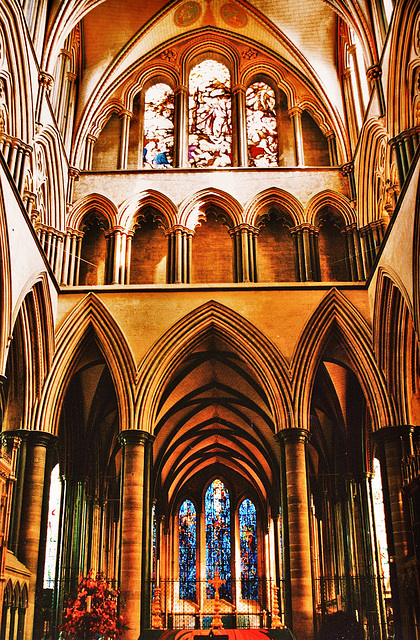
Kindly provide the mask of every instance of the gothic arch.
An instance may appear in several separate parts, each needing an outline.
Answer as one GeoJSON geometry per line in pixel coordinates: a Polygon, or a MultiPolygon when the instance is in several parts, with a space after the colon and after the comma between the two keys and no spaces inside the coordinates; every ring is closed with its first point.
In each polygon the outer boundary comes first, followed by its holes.
{"type": "Polygon", "coordinates": [[[64,183],[65,185],[64,172],[61,157],[58,147],[58,139],[57,132],[51,127],[46,127],[36,139],[35,143],[43,157],[45,165],[43,168],[45,175],[37,175],[36,167],[37,163],[36,156],[34,152],[32,172],[35,186],[42,188],[45,182],[46,198],[48,203],[43,203],[46,207],[44,220],[42,218],[38,221],[42,224],[60,231],[65,230],[65,216],[66,212],[64,206],[65,200],[64,183]]]}
{"type": "Polygon", "coordinates": [[[48,425],[48,429],[55,433],[58,427],[58,421],[65,393],[83,347],[83,342],[89,331],[93,331],[95,339],[105,359],[112,377],[118,403],[120,423],[126,426],[132,424],[133,406],[133,389],[135,378],[135,365],[132,353],[118,324],[105,305],[95,294],[89,292],[70,313],[58,330],[56,336],[56,349],[51,370],[45,385],[44,392],[39,405],[37,417],[37,428],[41,430],[43,425],[48,425]]]}
{"type": "Polygon", "coordinates": [[[418,369],[419,357],[417,336],[414,329],[413,314],[408,294],[403,284],[395,273],[380,267],[376,284],[374,324],[373,331],[374,343],[378,364],[385,376],[390,394],[394,397],[398,414],[398,424],[416,424],[420,416],[420,379],[418,379],[418,369]]]}
{"type": "Polygon", "coordinates": [[[328,189],[314,195],[306,205],[305,216],[307,222],[314,225],[316,217],[321,210],[325,207],[329,207],[335,210],[343,219],[345,226],[348,226],[356,222],[355,212],[352,208],[349,200],[343,195],[328,189]]]}
{"type": "Polygon", "coordinates": [[[216,206],[227,214],[228,218],[227,223],[231,228],[238,226],[242,221],[242,208],[238,201],[231,195],[218,189],[211,188],[200,191],[179,206],[179,224],[180,224],[192,230],[196,227],[206,207],[216,206]]]}
{"type": "Polygon", "coordinates": [[[174,325],[158,340],[145,357],[139,368],[139,383],[137,392],[135,424],[141,424],[146,431],[153,433],[155,415],[158,402],[166,381],[179,363],[205,335],[214,332],[231,345],[255,372],[268,396],[276,430],[288,426],[291,418],[291,402],[287,363],[274,344],[246,319],[218,302],[211,301],[197,308],[174,325]]]}
{"type": "Polygon", "coordinates": [[[165,229],[169,229],[176,223],[177,209],[171,200],[164,194],[152,189],[147,190],[129,198],[123,202],[119,208],[118,219],[118,224],[125,229],[131,229],[135,223],[135,221],[141,209],[148,206],[153,207],[158,213],[159,221],[165,229]]]}
{"type": "Polygon", "coordinates": [[[394,71],[388,75],[387,92],[389,96],[387,114],[387,127],[392,137],[416,125],[412,100],[412,95],[410,91],[412,80],[410,72],[412,68],[412,59],[420,57],[420,51],[415,49],[416,35],[414,31],[418,26],[419,0],[409,0],[405,3],[397,3],[395,7],[393,21],[394,19],[393,37],[390,48],[389,69],[394,71]]]}
{"type": "Polygon", "coordinates": [[[28,31],[22,19],[23,15],[13,2],[6,0],[0,5],[0,29],[4,30],[5,38],[10,48],[11,54],[8,59],[11,82],[14,88],[13,101],[10,106],[11,120],[12,127],[9,133],[27,143],[31,143],[34,133],[34,122],[32,106],[34,99],[32,92],[32,83],[29,77],[29,68],[25,61],[27,43],[23,42],[22,35],[28,31]]]}
{"type": "Polygon", "coordinates": [[[376,364],[372,346],[372,333],[366,321],[346,297],[333,287],[325,296],[305,327],[293,356],[292,363],[295,419],[298,425],[309,430],[308,418],[314,378],[325,347],[329,338],[335,331],[338,335],[342,346],[354,369],[368,404],[374,429],[395,424],[395,410],[392,400],[388,395],[384,379],[376,364]]]}
{"type": "Polygon", "coordinates": [[[385,201],[385,185],[387,170],[386,166],[387,156],[387,148],[388,136],[387,132],[377,119],[370,119],[365,124],[361,134],[361,143],[364,150],[363,156],[359,158],[356,170],[357,191],[359,195],[358,208],[358,214],[359,226],[364,226],[375,220],[379,220],[383,217],[385,201]],[[380,199],[382,203],[382,213],[379,209],[380,199]]]}
{"type": "Polygon", "coordinates": [[[244,211],[244,221],[252,226],[256,226],[258,216],[262,214],[265,209],[275,206],[284,211],[290,216],[294,226],[300,225],[304,220],[304,212],[302,204],[298,201],[296,197],[289,193],[279,188],[272,187],[254,196],[245,206],[244,211]]]}
{"type": "Polygon", "coordinates": [[[99,213],[107,220],[109,228],[111,228],[117,224],[118,213],[117,208],[111,200],[99,193],[91,193],[76,202],[73,206],[70,214],[68,218],[67,226],[73,229],[79,229],[83,219],[86,214],[93,210],[97,211],[99,213]]]}
{"type": "Polygon", "coordinates": [[[122,101],[126,109],[132,111],[133,107],[133,102],[136,95],[144,91],[156,82],[161,82],[169,85],[174,90],[179,82],[179,78],[173,67],[162,62],[159,65],[153,64],[141,71],[135,79],[124,90],[122,96],[122,101]]]}
{"type": "Polygon", "coordinates": [[[10,258],[10,250],[3,192],[0,190],[0,374],[4,375],[6,364],[11,328],[12,296],[10,258]]]}
{"type": "MultiPolygon", "coordinates": [[[[420,199],[420,183],[417,188],[416,199],[416,208],[414,218],[413,261],[412,270],[413,268],[413,282],[418,284],[420,276],[420,199]]],[[[413,286],[413,318],[417,335],[420,336],[420,294],[417,286],[413,286]]]]}

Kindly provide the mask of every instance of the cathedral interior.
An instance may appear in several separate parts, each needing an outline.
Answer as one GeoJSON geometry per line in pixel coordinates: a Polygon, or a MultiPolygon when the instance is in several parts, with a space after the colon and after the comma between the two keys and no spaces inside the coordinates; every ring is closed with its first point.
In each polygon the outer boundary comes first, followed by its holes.
{"type": "Polygon", "coordinates": [[[1,0],[0,17],[0,640],[76,640],[62,629],[67,598],[76,594],[80,577],[99,574],[116,592],[124,625],[122,639],[217,636],[246,640],[252,636],[318,640],[330,616],[343,611],[357,622],[366,640],[420,640],[420,196],[420,0],[1,0]]]}

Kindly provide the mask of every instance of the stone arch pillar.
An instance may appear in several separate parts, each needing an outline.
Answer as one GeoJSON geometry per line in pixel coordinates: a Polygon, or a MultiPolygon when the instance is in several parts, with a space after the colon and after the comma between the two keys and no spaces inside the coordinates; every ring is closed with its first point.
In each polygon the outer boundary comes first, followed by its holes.
{"type": "Polygon", "coordinates": [[[283,447],[284,453],[286,487],[287,521],[289,544],[288,549],[290,572],[290,592],[293,634],[298,638],[313,639],[314,635],[313,602],[310,527],[307,474],[306,463],[306,447],[311,435],[309,431],[299,428],[289,428],[279,432],[276,437],[283,447]]]}
{"type": "Polygon", "coordinates": [[[121,545],[120,568],[120,588],[122,597],[125,603],[124,616],[127,629],[124,634],[124,640],[138,640],[141,628],[150,623],[150,615],[147,617],[147,608],[146,597],[150,598],[150,586],[145,585],[146,581],[150,582],[150,576],[146,575],[150,570],[150,559],[145,556],[152,553],[150,547],[151,519],[150,481],[152,460],[151,449],[153,438],[149,433],[139,430],[125,430],[119,434],[119,441],[123,450],[121,499],[121,545]]]}

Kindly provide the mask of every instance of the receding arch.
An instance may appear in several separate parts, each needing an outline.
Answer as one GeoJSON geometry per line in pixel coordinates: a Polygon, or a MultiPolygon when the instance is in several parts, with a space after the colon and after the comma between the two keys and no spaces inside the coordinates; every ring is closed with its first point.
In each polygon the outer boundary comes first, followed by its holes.
{"type": "Polygon", "coordinates": [[[50,373],[46,382],[37,415],[37,428],[41,430],[46,425],[52,433],[56,432],[65,391],[68,385],[81,352],[82,344],[89,330],[93,331],[97,343],[110,370],[117,398],[121,424],[126,428],[132,424],[133,410],[133,391],[135,376],[135,366],[132,353],[118,324],[105,305],[96,294],[88,293],[69,314],[58,331],[56,337],[57,346],[50,373]]]}
{"type": "Polygon", "coordinates": [[[254,196],[244,207],[244,221],[253,226],[257,226],[257,218],[267,211],[270,208],[274,206],[279,209],[285,211],[291,218],[293,222],[293,226],[297,226],[304,221],[304,210],[302,205],[296,197],[284,190],[275,187],[271,187],[254,196]]]}
{"type": "Polygon", "coordinates": [[[139,383],[136,402],[136,423],[143,424],[142,428],[153,434],[154,422],[160,396],[169,377],[184,357],[202,340],[204,335],[215,332],[230,344],[253,369],[265,388],[271,408],[276,430],[289,425],[292,414],[291,409],[290,384],[287,372],[288,368],[285,359],[272,342],[253,325],[237,313],[217,302],[211,301],[196,309],[172,326],[150,350],[139,367],[139,383]]]}
{"type": "Polygon", "coordinates": [[[218,189],[210,189],[201,190],[182,203],[179,208],[179,223],[188,228],[194,230],[202,213],[207,207],[216,206],[227,214],[229,226],[234,227],[240,224],[242,217],[242,208],[238,201],[231,195],[218,189]]]}
{"type": "Polygon", "coordinates": [[[177,208],[170,198],[164,194],[152,189],[148,189],[129,198],[124,201],[119,208],[118,221],[119,225],[127,229],[132,229],[134,225],[139,212],[146,207],[151,207],[156,211],[155,215],[158,215],[159,220],[165,229],[169,229],[176,223],[177,215],[177,208]]]}
{"type": "Polygon", "coordinates": [[[94,210],[101,214],[108,221],[108,227],[111,228],[117,224],[117,207],[110,199],[103,195],[98,193],[91,193],[76,202],[73,206],[67,222],[68,226],[73,229],[80,229],[81,224],[84,217],[89,211],[94,210]]]}
{"type": "Polygon", "coordinates": [[[292,358],[294,406],[296,421],[300,420],[300,426],[309,430],[310,401],[315,374],[328,339],[332,332],[337,332],[343,348],[353,367],[367,400],[374,429],[393,424],[396,418],[394,404],[387,391],[385,381],[376,363],[372,347],[372,333],[366,321],[360,313],[342,293],[333,287],[325,296],[305,326],[292,358]]]}
{"type": "Polygon", "coordinates": [[[342,194],[327,189],[316,194],[310,199],[305,208],[305,216],[307,221],[311,224],[315,224],[315,219],[320,210],[326,207],[329,207],[337,211],[337,212],[343,219],[346,226],[348,226],[356,222],[355,210],[352,207],[348,198],[342,194]]]}

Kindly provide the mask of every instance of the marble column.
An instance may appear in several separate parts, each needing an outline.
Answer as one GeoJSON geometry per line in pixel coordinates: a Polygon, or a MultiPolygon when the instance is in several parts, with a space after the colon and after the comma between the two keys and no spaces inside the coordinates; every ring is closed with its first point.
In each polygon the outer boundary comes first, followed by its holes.
{"type": "Polygon", "coordinates": [[[45,484],[48,467],[47,457],[48,449],[56,438],[49,433],[32,431],[28,434],[26,450],[25,472],[20,523],[18,557],[31,573],[29,584],[29,591],[26,630],[26,638],[32,638],[32,630],[34,623],[35,609],[43,606],[42,602],[36,598],[37,576],[43,567],[39,569],[39,554],[42,547],[41,539],[45,542],[46,529],[42,532],[42,522],[45,509],[45,484]]]}
{"type": "Polygon", "coordinates": [[[122,474],[121,527],[120,585],[121,596],[125,604],[124,611],[124,616],[127,629],[124,633],[124,640],[137,640],[140,634],[141,625],[142,601],[144,568],[143,548],[144,518],[145,468],[145,447],[151,437],[149,433],[138,430],[125,430],[119,434],[119,439],[123,452],[122,474]]]}
{"type": "Polygon", "coordinates": [[[312,584],[311,547],[307,475],[306,460],[306,447],[311,435],[309,431],[299,428],[290,428],[280,431],[277,435],[277,439],[283,444],[286,483],[287,524],[289,535],[289,548],[285,551],[289,553],[290,571],[290,586],[292,613],[292,627],[293,633],[298,639],[312,640],[314,635],[313,589],[312,584]]]}

